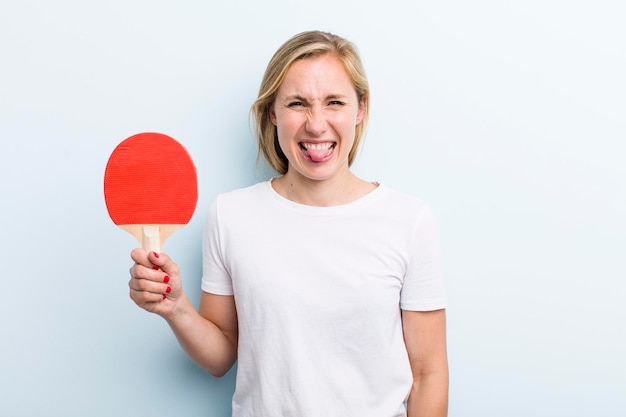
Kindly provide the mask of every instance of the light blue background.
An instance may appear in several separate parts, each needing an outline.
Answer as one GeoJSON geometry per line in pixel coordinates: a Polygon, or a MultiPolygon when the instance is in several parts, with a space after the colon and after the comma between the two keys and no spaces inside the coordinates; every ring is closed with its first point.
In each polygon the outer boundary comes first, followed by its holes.
{"type": "Polygon", "coordinates": [[[101,183],[107,158],[121,139],[146,130],[169,134],[186,145],[197,166],[201,198],[191,224],[168,239],[164,249],[179,262],[191,299],[199,298],[201,230],[208,205],[217,193],[265,179],[267,173],[255,171],[255,150],[247,114],[269,57],[284,40],[301,30],[324,29],[349,37],[360,47],[372,87],[372,120],[365,146],[354,168],[359,175],[429,200],[437,214],[444,246],[449,297],[450,415],[491,417],[564,416],[626,416],[625,374],[626,212],[626,87],[625,8],[620,1],[496,0],[421,2],[390,0],[378,2],[323,0],[311,3],[279,0],[241,2],[114,0],[104,2],[31,0],[0,3],[0,199],[0,255],[0,416],[229,416],[234,372],[217,381],[189,362],[163,321],[135,307],[127,295],[129,252],[137,243],[111,223],[105,208],[101,183]]]}

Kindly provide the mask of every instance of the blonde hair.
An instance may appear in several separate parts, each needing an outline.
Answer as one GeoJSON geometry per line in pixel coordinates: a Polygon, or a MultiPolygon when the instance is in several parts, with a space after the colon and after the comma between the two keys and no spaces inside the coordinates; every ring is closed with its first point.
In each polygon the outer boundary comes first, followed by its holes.
{"type": "Polygon", "coordinates": [[[337,56],[343,64],[354,86],[359,101],[364,107],[364,116],[361,122],[356,126],[354,144],[348,155],[348,162],[350,166],[353,162],[361,140],[364,136],[369,118],[369,84],[356,46],[342,37],[325,32],[317,31],[307,31],[294,36],[282,45],[272,57],[266,69],[259,91],[258,96],[251,108],[251,113],[254,117],[256,138],[258,143],[259,154],[258,159],[262,156],[274,170],[280,174],[286,174],[288,167],[288,161],[279,145],[276,126],[271,122],[270,113],[280,87],[290,66],[297,60],[329,54],[337,56]]]}

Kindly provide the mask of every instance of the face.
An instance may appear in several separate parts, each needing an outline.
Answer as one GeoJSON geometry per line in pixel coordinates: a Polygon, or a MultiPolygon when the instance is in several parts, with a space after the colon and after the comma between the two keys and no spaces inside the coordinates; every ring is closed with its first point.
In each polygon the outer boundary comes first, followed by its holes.
{"type": "Polygon", "coordinates": [[[277,97],[270,113],[271,121],[276,127],[280,147],[289,161],[287,176],[293,179],[323,181],[349,174],[348,155],[354,143],[355,128],[363,119],[365,106],[359,99],[349,76],[338,57],[331,55],[323,55],[317,57],[301,59],[292,64],[277,93],[277,97]]]}

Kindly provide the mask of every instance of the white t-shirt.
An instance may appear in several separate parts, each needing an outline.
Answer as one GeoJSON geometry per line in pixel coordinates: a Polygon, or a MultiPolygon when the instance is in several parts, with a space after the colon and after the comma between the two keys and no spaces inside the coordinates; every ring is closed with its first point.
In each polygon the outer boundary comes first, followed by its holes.
{"type": "Polygon", "coordinates": [[[365,196],[345,206],[315,207],[295,203],[276,193],[268,181],[220,195],[211,206],[204,237],[202,290],[221,295],[234,295],[239,321],[238,367],[233,406],[233,417],[390,417],[405,416],[405,402],[412,384],[412,376],[402,332],[400,309],[426,311],[446,308],[442,276],[440,248],[434,219],[427,203],[380,185],[365,196]]]}

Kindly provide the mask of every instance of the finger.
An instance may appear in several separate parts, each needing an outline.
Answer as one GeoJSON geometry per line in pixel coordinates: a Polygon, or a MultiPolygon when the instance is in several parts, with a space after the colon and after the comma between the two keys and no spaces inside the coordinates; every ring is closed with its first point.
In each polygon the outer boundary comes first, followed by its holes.
{"type": "Polygon", "coordinates": [[[169,283],[169,277],[165,276],[162,280],[151,280],[133,277],[129,280],[129,287],[133,290],[143,292],[147,292],[157,294],[168,294],[172,291],[172,287],[169,283]]]}
{"type": "Polygon", "coordinates": [[[158,282],[168,283],[171,279],[169,275],[163,271],[157,268],[156,270],[151,267],[149,268],[142,265],[134,264],[129,271],[131,278],[153,281],[158,282]]]}
{"type": "Polygon", "coordinates": [[[179,269],[177,264],[165,253],[148,252],[148,261],[153,265],[157,267],[167,275],[171,277],[178,277],[179,273],[179,269]]]}
{"type": "Polygon", "coordinates": [[[150,262],[149,256],[149,252],[142,248],[136,248],[131,251],[131,258],[136,264],[141,265],[142,265],[149,268],[153,268],[154,264],[150,262]]]}
{"type": "Polygon", "coordinates": [[[166,298],[166,294],[152,293],[153,292],[139,291],[132,288],[130,290],[130,298],[137,304],[142,307],[146,309],[151,310],[150,306],[154,306],[162,302],[166,298]]]}

